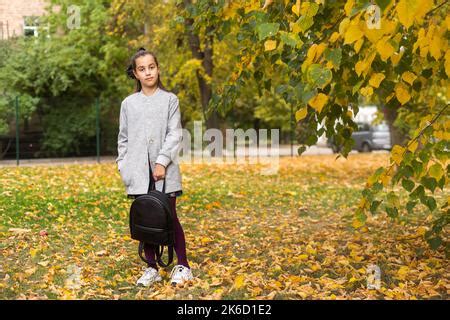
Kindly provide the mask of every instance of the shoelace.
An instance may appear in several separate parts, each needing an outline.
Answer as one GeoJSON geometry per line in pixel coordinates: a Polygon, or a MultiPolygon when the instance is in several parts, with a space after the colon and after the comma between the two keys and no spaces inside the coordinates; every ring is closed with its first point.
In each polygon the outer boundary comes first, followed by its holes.
{"type": "Polygon", "coordinates": [[[184,268],[184,267],[180,265],[180,266],[173,267],[175,268],[171,271],[170,278],[172,278],[173,273],[177,271],[182,272],[183,272],[184,268]]]}

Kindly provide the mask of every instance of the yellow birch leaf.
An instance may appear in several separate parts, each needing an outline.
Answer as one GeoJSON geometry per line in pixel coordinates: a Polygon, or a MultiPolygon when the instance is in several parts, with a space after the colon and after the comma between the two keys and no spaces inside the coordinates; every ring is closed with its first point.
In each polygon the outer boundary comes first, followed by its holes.
{"type": "Polygon", "coordinates": [[[32,249],[32,248],[29,250],[31,258],[34,258],[39,250],[40,249],[32,249]]]}
{"type": "Polygon", "coordinates": [[[390,58],[393,65],[394,66],[396,66],[399,62],[401,58],[402,55],[398,54],[399,53],[394,53],[390,58]]]}
{"type": "Polygon", "coordinates": [[[316,55],[317,49],[318,48],[317,44],[312,44],[308,50],[307,55],[307,60],[309,60],[313,61],[316,55]]]}
{"type": "Polygon", "coordinates": [[[338,39],[340,35],[339,34],[338,32],[334,32],[331,36],[330,38],[330,42],[333,43],[338,39]]]}
{"type": "Polygon", "coordinates": [[[409,71],[407,71],[402,74],[402,78],[403,80],[411,85],[412,85],[415,80],[418,77],[415,74],[409,71]]]}
{"type": "Polygon", "coordinates": [[[319,58],[325,50],[327,47],[328,46],[324,43],[320,43],[317,47],[316,53],[315,56],[315,60],[319,58]]]}
{"type": "Polygon", "coordinates": [[[368,97],[372,96],[373,94],[373,88],[371,86],[367,86],[365,87],[360,89],[360,92],[363,96],[368,97]]]}
{"type": "Polygon", "coordinates": [[[328,100],[328,96],[322,93],[320,93],[308,101],[308,104],[315,109],[320,113],[328,100]]]}
{"type": "Polygon", "coordinates": [[[416,12],[417,4],[417,0],[400,0],[396,6],[396,10],[400,23],[406,27],[407,29],[413,24],[414,20],[414,16],[416,12]]]}
{"type": "Polygon", "coordinates": [[[301,260],[307,260],[308,259],[308,255],[306,254],[302,254],[298,256],[298,259],[301,260]]]}
{"type": "Polygon", "coordinates": [[[247,13],[251,11],[255,11],[259,9],[260,9],[260,1],[258,0],[252,0],[245,3],[244,8],[245,13],[247,13]]]}
{"type": "Polygon", "coordinates": [[[383,61],[387,61],[388,57],[389,58],[394,54],[395,50],[390,43],[386,41],[386,37],[385,39],[378,41],[377,45],[376,46],[377,51],[383,61]]]}
{"type": "Polygon", "coordinates": [[[400,165],[403,159],[405,148],[404,148],[399,145],[394,145],[391,152],[391,159],[398,165],[400,165]]]}
{"type": "Polygon", "coordinates": [[[340,24],[339,27],[339,33],[340,35],[344,35],[348,28],[350,23],[350,19],[348,18],[344,18],[340,24]]]}
{"type": "Polygon", "coordinates": [[[291,9],[292,9],[292,12],[298,16],[300,16],[301,1],[299,0],[296,1],[296,4],[293,5],[291,9]]]}
{"type": "MultiPolygon", "coordinates": [[[[427,13],[432,9],[434,5],[434,1],[428,0],[418,0],[417,3],[416,11],[414,17],[415,20],[420,23],[427,13]]],[[[411,0],[407,0],[409,1],[411,0]]]]}
{"type": "Polygon", "coordinates": [[[445,61],[444,65],[445,67],[445,71],[448,77],[450,77],[450,49],[448,50],[447,51],[445,55],[445,61]]]}
{"type": "Polygon", "coordinates": [[[364,35],[363,31],[360,29],[359,25],[350,25],[346,31],[345,33],[344,40],[344,44],[350,44],[362,38],[364,35]]]}
{"type": "Polygon", "coordinates": [[[351,11],[354,5],[354,0],[348,0],[345,5],[344,8],[344,10],[346,14],[346,16],[350,16],[351,11]]]}
{"type": "Polygon", "coordinates": [[[290,31],[294,33],[300,33],[302,30],[299,24],[292,22],[290,22],[290,31]]]}
{"type": "Polygon", "coordinates": [[[418,140],[414,140],[413,142],[408,145],[408,150],[412,152],[415,152],[416,148],[417,150],[418,144],[418,140]]]}
{"type": "Polygon", "coordinates": [[[352,222],[352,226],[356,229],[358,229],[365,225],[365,222],[364,221],[360,221],[359,219],[354,218],[352,222]]]}
{"type": "Polygon", "coordinates": [[[296,112],[295,117],[295,118],[297,122],[305,118],[307,114],[307,107],[304,107],[300,109],[296,112]]]}
{"type": "Polygon", "coordinates": [[[444,140],[450,140],[450,133],[449,131],[445,131],[439,130],[441,131],[436,131],[434,134],[434,135],[437,139],[444,140]]]}
{"type": "Polygon", "coordinates": [[[360,38],[362,39],[357,40],[354,45],[354,49],[356,53],[360,53],[359,52],[364,42],[364,38],[360,38]]]}
{"type": "Polygon", "coordinates": [[[387,187],[391,178],[389,175],[384,172],[380,176],[380,180],[381,180],[384,187],[387,187]]]}
{"type": "Polygon", "coordinates": [[[202,243],[204,244],[212,241],[212,239],[208,237],[202,237],[201,240],[202,243]]]}
{"type": "Polygon", "coordinates": [[[313,246],[307,245],[306,250],[307,253],[311,255],[315,255],[317,254],[317,250],[312,247],[313,246]]]}
{"type": "Polygon", "coordinates": [[[434,60],[439,60],[441,56],[441,46],[442,48],[441,38],[440,34],[436,33],[435,33],[430,43],[429,51],[432,57],[436,59],[434,60]]]}
{"type": "Polygon", "coordinates": [[[267,40],[267,42],[266,40],[264,44],[265,48],[265,51],[270,51],[275,49],[277,44],[276,40],[267,40]]]}
{"type": "Polygon", "coordinates": [[[405,279],[409,271],[409,268],[407,266],[403,266],[398,270],[397,275],[398,278],[403,280],[404,279],[405,279]]]}
{"type": "Polygon", "coordinates": [[[397,99],[401,104],[402,105],[409,101],[411,98],[410,93],[409,95],[408,87],[407,87],[402,83],[398,83],[395,87],[395,91],[397,99]]]}
{"type": "Polygon", "coordinates": [[[358,76],[360,76],[363,71],[367,68],[367,62],[360,60],[362,61],[358,61],[355,66],[355,70],[358,76]]]}
{"type": "Polygon", "coordinates": [[[241,288],[242,287],[243,287],[245,279],[244,275],[238,275],[235,279],[234,283],[234,287],[237,289],[241,288]]]}
{"type": "Polygon", "coordinates": [[[369,83],[372,87],[377,88],[378,88],[381,82],[381,81],[385,79],[385,75],[382,73],[373,73],[369,81],[369,83]]]}

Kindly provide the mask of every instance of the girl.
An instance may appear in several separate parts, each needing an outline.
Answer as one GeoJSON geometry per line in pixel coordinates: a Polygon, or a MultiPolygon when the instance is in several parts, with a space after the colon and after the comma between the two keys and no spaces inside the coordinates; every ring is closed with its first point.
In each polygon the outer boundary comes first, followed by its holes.
{"type": "MultiPolygon", "coordinates": [[[[174,216],[174,223],[175,239],[174,248],[178,263],[173,269],[170,275],[171,283],[175,285],[194,278],[187,260],[184,232],[176,214],[176,197],[182,195],[181,176],[179,165],[176,160],[182,139],[181,120],[178,98],[174,93],[167,91],[161,83],[159,66],[156,56],[143,48],[140,48],[131,59],[127,72],[128,76],[136,80],[136,91],[124,99],[121,104],[118,140],[118,156],[116,160],[120,174],[129,198],[133,198],[149,192],[150,179],[154,181],[156,188],[162,190],[162,183],[160,188],[156,186],[165,178],[165,191],[169,196],[174,216]]],[[[162,280],[159,274],[154,250],[151,246],[145,245],[144,250],[148,265],[143,274],[137,281],[137,285],[148,286],[157,281],[162,280]]]]}

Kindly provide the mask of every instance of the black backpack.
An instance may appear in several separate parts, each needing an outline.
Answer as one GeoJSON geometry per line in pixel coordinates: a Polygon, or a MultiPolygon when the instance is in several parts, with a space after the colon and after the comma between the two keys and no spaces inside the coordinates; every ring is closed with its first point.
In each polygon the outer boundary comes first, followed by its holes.
{"type": "Polygon", "coordinates": [[[150,186],[147,194],[137,195],[130,208],[130,226],[131,238],[140,241],[138,250],[140,258],[145,262],[148,263],[143,252],[145,243],[154,247],[156,255],[157,262],[160,266],[165,267],[169,266],[173,260],[174,231],[173,222],[173,213],[170,204],[169,198],[165,193],[165,178],[163,185],[162,192],[157,190],[152,176],[150,173],[150,186]],[[168,261],[166,265],[161,258],[164,250],[164,246],[168,246],[168,261]]]}

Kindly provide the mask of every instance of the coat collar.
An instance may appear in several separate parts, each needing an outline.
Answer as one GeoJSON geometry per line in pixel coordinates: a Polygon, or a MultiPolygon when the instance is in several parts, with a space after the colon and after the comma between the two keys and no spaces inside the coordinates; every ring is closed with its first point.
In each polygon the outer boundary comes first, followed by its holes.
{"type": "Polygon", "coordinates": [[[146,100],[152,99],[153,98],[159,95],[159,93],[160,95],[162,91],[158,86],[155,91],[152,95],[148,96],[143,93],[142,88],[139,92],[139,95],[140,97],[145,99],[146,100]]]}

